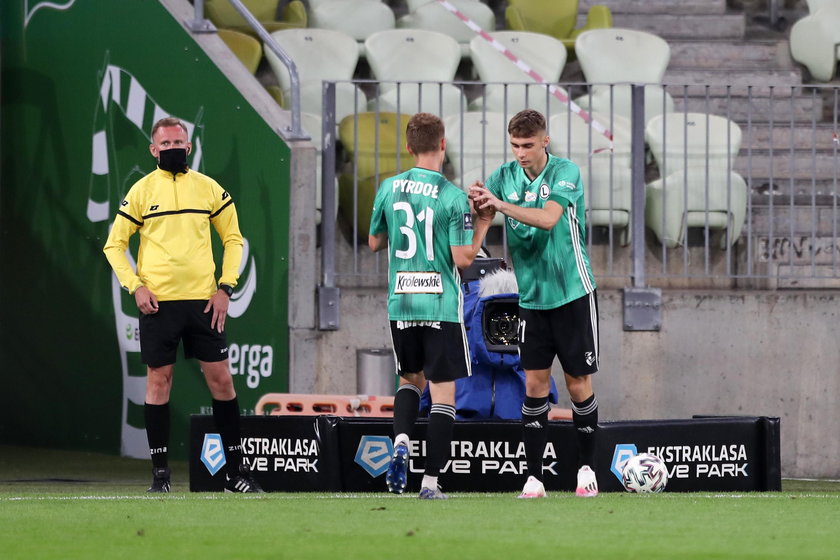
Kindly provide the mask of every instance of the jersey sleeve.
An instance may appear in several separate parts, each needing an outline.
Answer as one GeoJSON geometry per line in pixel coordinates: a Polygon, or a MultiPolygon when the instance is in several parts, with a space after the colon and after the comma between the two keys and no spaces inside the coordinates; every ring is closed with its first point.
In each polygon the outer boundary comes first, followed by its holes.
{"type": "Polygon", "coordinates": [[[449,224],[449,237],[451,246],[456,246],[471,245],[473,240],[473,227],[472,216],[466,194],[458,188],[458,196],[454,200],[451,209],[449,224]]]}
{"type": "Polygon", "coordinates": [[[565,208],[571,203],[576,203],[583,197],[583,184],[579,168],[575,163],[567,160],[565,165],[554,172],[551,178],[551,190],[548,199],[556,202],[565,208]]]}
{"type": "Polygon", "coordinates": [[[386,190],[383,182],[378,189],[376,193],[371,214],[370,226],[369,231],[369,235],[376,235],[383,232],[387,232],[387,224],[385,216],[384,207],[386,199],[386,190]]]}
{"type": "Polygon", "coordinates": [[[230,194],[215,182],[213,185],[214,201],[210,220],[220,237],[223,247],[222,271],[219,280],[219,284],[225,284],[235,287],[237,283],[243,252],[243,239],[239,228],[237,211],[230,194]]]}
{"type": "Polygon", "coordinates": [[[126,289],[132,294],[141,286],[142,282],[130,262],[126,253],[130,237],[143,225],[142,210],[144,205],[136,183],[122,202],[115,218],[104,247],[103,251],[121,286],[126,289]]]}

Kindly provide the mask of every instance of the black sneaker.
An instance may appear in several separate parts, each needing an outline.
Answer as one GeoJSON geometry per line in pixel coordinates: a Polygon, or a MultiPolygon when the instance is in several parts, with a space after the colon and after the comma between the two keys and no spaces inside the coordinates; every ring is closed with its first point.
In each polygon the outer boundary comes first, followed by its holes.
{"type": "Polygon", "coordinates": [[[232,493],[263,493],[264,491],[254,479],[250,469],[245,463],[239,465],[238,474],[232,477],[226,473],[224,491],[232,493]]]}
{"type": "Polygon", "coordinates": [[[171,489],[170,480],[170,469],[166,467],[161,468],[153,468],[153,481],[151,487],[146,491],[150,493],[169,493],[171,489]]]}

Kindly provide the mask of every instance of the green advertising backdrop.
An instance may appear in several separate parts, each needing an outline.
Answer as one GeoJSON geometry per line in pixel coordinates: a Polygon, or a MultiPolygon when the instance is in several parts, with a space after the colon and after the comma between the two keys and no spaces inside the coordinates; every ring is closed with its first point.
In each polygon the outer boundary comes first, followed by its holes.
{"type": "MultiPolygon", "coordinates": [[[[174,115],[188,122],[194,147],[190,165],[218,180],[233,196],[246,243],[240,277],[226,325],[234,380],[243,411],[250,412],[262,393],[288,390],[288,221],[289,148],[247,103],[169,12],[157,0],[65,0],[61,1],[17,0],[0,4],[2,73],[0,80],[2,169],[0,173],[0,330],[4,359],[0,397],[0,442],[95,450],[149,457],[143,426],[144,366],[140,363],[136,305],[132,296],[119,289],[101,250],[121,199],[135,181],[155,168],[148,150],[150,125],[160,117],[174,115]]],[[[178,360],[172,396],[172,456],[185,457],[189,414],[209,412],[211,399],[196,362],[178,360]]],[[[215,238],[217,269],[221,262],[221,246],[215,238]]],[[[137,235],[130,252],[136,257],[137,235]]]]}

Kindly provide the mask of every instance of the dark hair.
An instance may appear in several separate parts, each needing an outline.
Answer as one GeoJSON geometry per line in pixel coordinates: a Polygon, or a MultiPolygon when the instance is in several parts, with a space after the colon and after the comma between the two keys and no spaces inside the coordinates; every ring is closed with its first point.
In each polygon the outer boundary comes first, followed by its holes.
{"type": "Polygon", "coordinates": [[[421,154],[435,151],[439,149],[440,141],[444,136],[444,125],[442,120],[435,115],[428,113],[417,113],[410,118],[406,128],[406,134],[407,144],[412,153],[417,154],[421,154]]]}
{"type": "Polygon", "coordinates": [[[153,125],[150,138],[154,141],[154,136],[158,129],[164,127],[180,126],[189,138],[189,132],[185,124],[179,119],[175,117],[166,117],[159,120],[153,125]]]}
{"type": "Polygon", "coordinates": [[[530,109],[526,109],[521,111],[512,117],[509,123],[508,132],[512,137],[523,138],[529,138],[537,135],[537,134],[546,132],[546,122],[544,117],[540,112],[530,109]]]}

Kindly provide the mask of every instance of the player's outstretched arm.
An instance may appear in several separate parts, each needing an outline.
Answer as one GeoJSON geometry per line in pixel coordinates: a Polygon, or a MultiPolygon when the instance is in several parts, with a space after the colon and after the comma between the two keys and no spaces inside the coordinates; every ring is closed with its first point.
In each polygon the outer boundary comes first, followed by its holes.
{"type": "Polygon", "coordinates": [[[493,219],[495,212],[489,213],[485,210],[478,214],[474,222],[473,240],[471,245],[455,246],[450,247],[454,263],[457,267],[462,269],[470,266],[481,249],[483,243],[493,219]]]}
{"type": "Polygon", "coordinates": [[[546,230],[552,229],[559,220],[563,212],[563,208],[559,203],[549,200],[543,208],[524,208],[501,200],[487,189],[474,184],[470,188],[470,196],[477,210],[491,208],[524,224],[546,230]]]}

